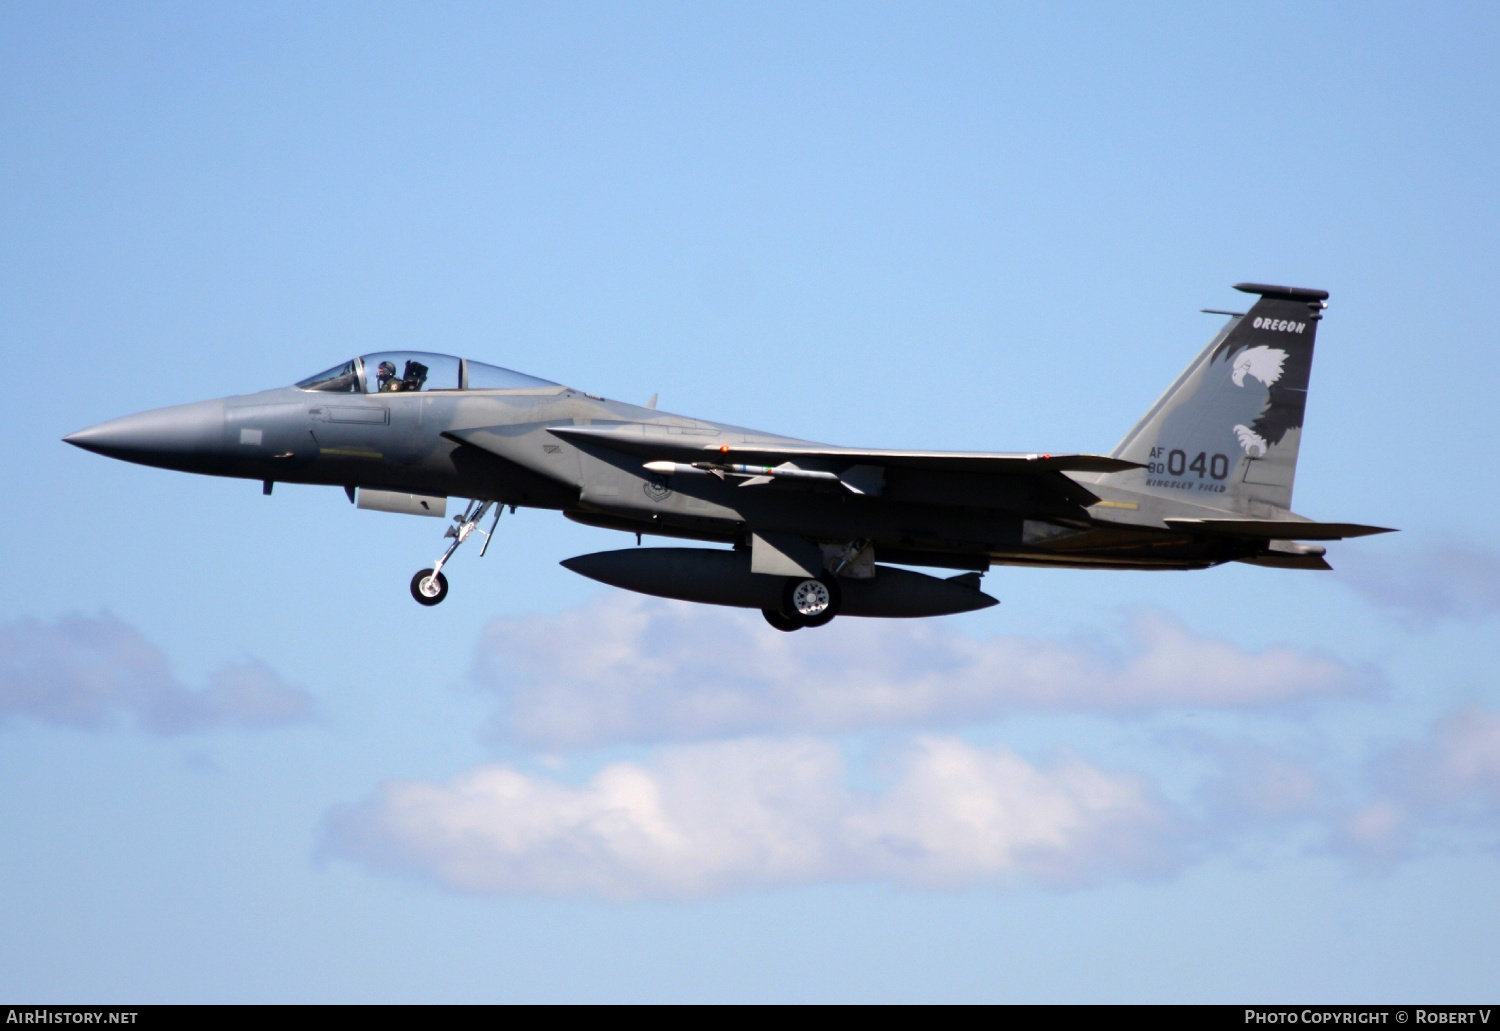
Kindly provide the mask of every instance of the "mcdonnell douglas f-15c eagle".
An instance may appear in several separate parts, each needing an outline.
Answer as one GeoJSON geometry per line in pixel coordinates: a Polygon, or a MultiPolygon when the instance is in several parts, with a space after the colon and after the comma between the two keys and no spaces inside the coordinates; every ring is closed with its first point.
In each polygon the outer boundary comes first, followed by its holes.
{"type": "Polygon", "coordinates": [[[191,472],[262,480],[267,494],[276,481],[342,486],[361,508],[445,517],[448,497],[471,499],[446,532],[452,542],[435,564],[412,577],[411,593],[423,605],[439,604],[449,591],[443,566],[476,530],[489,542],[504,506],[547,508],[594,527],[722,544],[730,547],[631,548],[570,558],[564,567],[628,590],[705,603],[756,608],[780,631],[823,625],[837,615],[908,617],[951,614],[996,604],[978,585],[990,564],[1195,570],[1230,561],[1293,569],[1329,569],[1318,542],[1383,532],[1379,527],[1312,521],[1289,511],[1316,333],[1327,292],[1247,283],[1236,288],[1259,299],[1228,322],[1109,455],[869,450],[819,444],[656,411],[606,399],[502,368],[439,354],[402,351],[364,355],[285,388],[151,411],[106,422],[64,438],[69,444],[128,461],[191,472]],[[943,579],[878,562],[964,571],[943,579]]]}

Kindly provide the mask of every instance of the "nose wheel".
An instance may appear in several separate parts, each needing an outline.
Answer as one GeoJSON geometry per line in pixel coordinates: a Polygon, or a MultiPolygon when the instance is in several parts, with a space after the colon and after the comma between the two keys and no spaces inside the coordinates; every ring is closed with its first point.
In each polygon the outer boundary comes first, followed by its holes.
{"type": "Polygon", "coordinates": [[[435,606],[444,600],[448,593],[448,582],[442,571],[457,549],[477,530],[486,539],[480,557],[487,552],[490,541],[504,507],[493,502],[472,500],[462,514],[454,517],[454,523],[445,531],[445,536],[453,540],[432,568],[420,570],[413,576],[410,586],[412,597],[423,606],[435,606]],[[492,506],[495,511],[489,531],[479,530],[478,525],[492,506]]]}
{"type": "Polygon", "coordinates": [[[410,587],[413,598],[419,603],[428,606],[438,605],[448,594],[448,581],[442,573],[429,568],[418,571],[412,578],[410,587]]]}

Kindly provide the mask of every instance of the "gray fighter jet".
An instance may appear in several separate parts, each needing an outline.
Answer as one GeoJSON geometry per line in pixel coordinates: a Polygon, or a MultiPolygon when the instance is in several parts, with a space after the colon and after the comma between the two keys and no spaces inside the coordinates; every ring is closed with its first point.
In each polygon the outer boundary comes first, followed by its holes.
{"type": "Polygon", "coordinates": [[[488,545],[504,506],[554,509],[581,523],[634,533],[637,547],[570,558],[561,564],[585,576],[632,591],[704,603],[756,608],[780,631],[823,625],[837,615],[916,617],[976,610],[997,602],[978,588],[991,564],[1193,570],[1231,561],[1290,569],[1328,569],[1320,542],[1386,531],[1379,527],[1312,521],[1289,511],[1316,333],[1328,297],[1326,291],[1240,283],[1258,298],[1246,313],[1212,312],[1230,317],[1213,339],[1109,455],[863,450],[787,438],[617,402],[503,368],[439,354],[391,351],[349,360],[290,387],[129,415],[70,435],[67,442],[114,458],[184,471],[261,480],[268,495],[277,481],[341,486],[361,508],[447,518],[447,498],[470,499],[446,530],[451,542],[438,560],[412,577],[411,593],[423,605],[436,605],[448,594],[445,565],[476,531],[488,545]],[[638,547],[644,534],[719,544],[715,547],[638,547]],[[944,579],[898,566],[962,571],[944,579]]]}

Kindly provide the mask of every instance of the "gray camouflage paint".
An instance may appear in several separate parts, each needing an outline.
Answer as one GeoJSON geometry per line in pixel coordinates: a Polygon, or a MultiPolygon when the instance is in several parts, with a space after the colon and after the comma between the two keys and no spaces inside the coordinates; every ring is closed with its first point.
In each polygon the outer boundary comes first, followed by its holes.
{"type": "Polygon", "coordinates": [[[128,416],[68,436],[68,442],[112,457],[179,470],[265,481],[323,484],[491,500],[502,504],[558,510],[581,522],[630,532],[747,546],[755,534],[792,534],[826,546],[867,540],[882,561],[981,571],[993,563],[1195,569],[1230,561],[1325,569],[1321,548],[1288,544],[1306,521],[1289,511],[1316,330],[1323,292],[1241,285],[1263,295],[1245,316],[1232,318],[1117,448],[1111,458],[981,455],[841,451],[823,456],[808,442],[612,401],[556,384],[494,390],[426,390],[410,393],[327,393],[290,387],[128,416]],[[865,494],[832,483],[760,482],[710,475],[655,475],[643,469],[647,454],[679,458],[685,445],[710,460],[778,446],[813,449],[795,462],[802,469],[835,473],[870,487],[865,494]],[[551,431],[578,427],[612,428],[631,442],[628,453],[609,440],[567,438],[551,431]],[[1287,534],[1274,539],[1223,520],[1284,520],[1287,534]],[[1221,520],[1207,530],[1168,524],[1169,519],[1221,520]],[[1077,471],[1090,462],[1119,472],[1077,471]]]}
{"type": "Polygon", "coordinates": [[[1185,495],[1198,502],[1206,493],[1216,508],[1270,518],[1290,508],[1317,325],[1321,317],[1322,298],[1292,299],[1265,297],[1242,317],[1232,318],[1172,388],[1113,452],[1114,456],[1147,466],[1143,473],[1122,475],[1115,481],[1131,489],[1185,495]]]}

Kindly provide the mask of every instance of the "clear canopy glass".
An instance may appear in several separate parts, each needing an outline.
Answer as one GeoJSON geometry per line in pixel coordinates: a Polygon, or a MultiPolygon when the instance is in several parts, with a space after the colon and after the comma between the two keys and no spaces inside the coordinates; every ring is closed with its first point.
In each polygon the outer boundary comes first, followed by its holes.
{"type": "Polygon", "coordinates": [[[301,389],[334,393],[359,393],[360,386],[356,363],[352,360],[298,382],[296,386],[301,389]]]}
{"type": "Polygon", "coordinates": [[[504,368],[468,360],[465,364],[467,373],[465,388],[475,390],[512,389],[557,387],[559,384],[504,368]]]}
{"type": "Polygon", "coordinates": [[[505,368],[429,352],[377,352],[346,362],[296,383],[300,389],[334,393],[395,393],[442,390],[501,390],[561,388],[560,384],[505,368]]]}
{"type": "Polygon", "coordinates": [[[451,356],[424,352],[381,352],[363,356],[361,360],[364,366],[365,388],[368,393],[389,393],[460,389],[460,359],[451,356]]]}

